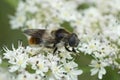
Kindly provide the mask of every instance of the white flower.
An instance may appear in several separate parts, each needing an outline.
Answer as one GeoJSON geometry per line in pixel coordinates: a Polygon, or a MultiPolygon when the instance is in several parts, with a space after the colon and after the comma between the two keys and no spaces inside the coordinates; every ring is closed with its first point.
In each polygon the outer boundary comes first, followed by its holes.
{"type": "Polygon", "coordinates": [[[32,65],[32,69],[36,70],[36,74],[40,74],[41,76],[45,76],[45,74],[44,73],[48,71],[48,67],[47,63],[49,63],[45,58],[45,56],[43,55],[37,55],[39,56],[32,57],[29,59],[29,63],[32,65]]]}
{"type": "Polygon", "coordinates": [[[16,13],[16,16],[10,16],[10,20],[11,18],[10,22],[12,29],[15,29],[23,27],[26,20],[26,18],[25,14],[20,13],[16,13]]]}
{"type": "Polygon", "coordinates": [[[45,78],[48,78],[50,80],[62,80],[62,79],[64,76],[64,74],[63,74],[65,71],[62,64],[60,65],[58,65],[58,62],[54,62],[56,61],[52,62],[49,62],[52,64],[48,67],[50,67],[50,71],[47,77],[45,78]]]}
{"type": "Polygon", "coordinates": [[[100,46],[101,45],[99,40],[92,39],[94,40],[89,41],[86,43],[82,43],[78,49],[83,52],[85,52],[85,54],[90,54],[91,55],[94,51],[98,51],[97,50],[100,46]]]}
{"type": "MultiPolygon", "coordinates": [[[[66,60],[67,59],[71,60],[72,59],[74,58],[70,55],[72,54],[74,54],[69,52],[62,46],[64,45],[61,46],[60,44],[61,47],[58,48],[58,51],[60,51],[60,53],[58,53],[58,57],[60,57],[60,61],[64,63],[66,60]]],[[[77,53],[74,53],[75,56],[77,53]]],[[[63,44],[64,44],[64,43],[63,42],[63,44]]]]}
{"type": "Polygon", "coordinates": [[[40,47],[36,47],[38,46],[34,47],[36,46],[26,46],[26,49],[25,50],[27,54],[31,57],[39,54],[39,52],[43,49],[40,47]]]}
{"type": "MultiPolygon", "coordinates": [[[[61,57],[61,62],[67,61],[65,60],[67,59],[72,59],[74,58],[70,55],[72,54],[66,51],[61,51],[61,53],[59,53],[60,59],[61,57]]],[[[76,54],[78,53],[73,53],[76,54]]]]}
{"type": "Polygon", "coordinates": [[[68,21],[72,21],[76,20],[77,16],[77,12],[74,11],[74,9],[72,10],[73,7],[72,6],[75,5],[73,4],[69,4],[69,5],[69,7],[67,7],[66,6],[68,6],[68,3],[67,5],[64,5],[64,8],[62,8],[60,9],[60,13],[56,15],[62,20],[64,20],[70,22],[68,21]],[[71,6],[70,5],[73,5],[71,6]]]}
{"type": "Polygon", "coordinates": [[[102,79],[103,75],[107,74],[106,73],[105,67],[108,66],[108,62],[107,64],[104,60],[98,60],[100,61],[96,60],[92,60],[91,63],[90,67],[93,67],[93,69],[91,69],[91,76],[92,76],[98,73],[98,78],[101,79],[102,79]]]}
{"type": "Polygon", "coordinates": [[[50,66],[51,66],[51,62],[56,62],[60,61],[60,58],[56,55],[52,55],[54,54],[50,53],[45,57],[50,61],[50,65],[49,63],[46,63],[50,66]]]}
{"type": "Polygon", "coordinates": [[[33,14],[37,12],[39,9],[37,6],[37,5],[36,1],[32,0],[26,0],[25,10],[28,12],[33,14]]]}
{"type": "Polygon", "coordinates": [[[13,65],[10,66],[10,70],[8,71],[12,72],[15,72],[16,70],[20,70],[20,71],[26,68],[28,57],[28,55],[27,55],[24,47],[22,47],[22,44],[19,44],[17,49],[14,48],[14,45],[12,45],[12,49],[14,50],[9,50],[7,47],[3,49],[5,50],[4,57],[4,58],[9,60],[7,61],[11,64],[13,65]]]}
{"type": "Polygon", "coordinates": [[[75,62],[71,61],[72,62],[64,63],[64,68],[66,72],[65,75],[65,80],[78,80],[78,77],[77,76],[82,74],[84,72],[81,70],[76,69],[78,66],[75,62]]]}
{"type": "Polygon", "coordinates": [[[28,55],[24,54],[26,55],[22,54],[21,55],[17,55],[15,58],[15,61],[10,64],[14,64],[11,66],[10,65],[10,70],[8,71],[13,72],[17,70],[25,69],[27,64],[28,55]]]}
{"type": "Polygon", "coordinates": [[[24,1],[19,1],[19,2],[18,6],[16,10],[18,11],[16,12],[24,13],[25,12],[25,8],[26,4],[25,5],[24,1]]]}
{"type": "MultiPolygon", "coordinates": [[[[43,25],[36,21],[38,20],[35,19],[31,19],[26,21],[26,25],[28,28],[35,29],[42,29],[43,27],[43,25]]],[[[45,29],[45,28],[44,27],[44,29],[45,29]]]]}

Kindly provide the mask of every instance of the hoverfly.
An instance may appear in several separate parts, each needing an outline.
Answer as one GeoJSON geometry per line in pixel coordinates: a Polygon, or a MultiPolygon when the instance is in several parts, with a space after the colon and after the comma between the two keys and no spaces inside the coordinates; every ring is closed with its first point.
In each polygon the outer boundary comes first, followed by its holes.
{"type": "Polygon", "coordinates": [[[64,43],[63,44],[63,45],[67,51],[72,52],[76,52],[75,47],[77,47],[79,43],[80,40],[79,40],[77,35],[75,33],[71,33],[62,28],[59,29],[51,31],[44,29],[28,29],[24,31],[25,34],[31,37],[28,39],[28,40],[30,44],[35,45],[42,45],[47,48],[53,48],[54,49],[53,52],[54,54],[58,49],[58,44],[64,43]],[[69,47],[72,47],[72,50],[69,49],[69,47]]]}

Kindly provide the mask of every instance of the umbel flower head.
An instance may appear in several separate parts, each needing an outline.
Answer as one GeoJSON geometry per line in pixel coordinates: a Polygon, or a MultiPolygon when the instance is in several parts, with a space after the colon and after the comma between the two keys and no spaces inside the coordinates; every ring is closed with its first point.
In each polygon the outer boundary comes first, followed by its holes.
{"type": "MultiPolygon", "coordinates": [[[[78,66],[77,63],[74,62],[73,57],[67,58],[63,56],[61,58],[59,54],[54,55],[52,54],[52,50],[46,49],[42,50],[44,49],[40,47],[36,48],[28,46],[24,47],[23,48],[22,43],[19,43],[18,47],[16,50],[13,44],[12,46],[12,50],[10,50],[6,47],[4,47],[4,52],[5,50],[4,56],[3,58],[8,60],[9,65],[10,64],[9,68],[9,72],[17,72],[18,74],[16,75],[16,79],[19,80],[23,79],[27,80],[30,79],[37,80],[35,79],[41,80],[39,79],[44,80],[64,80],[62,79],[69,80],[77,80],[77,76],[82,74],[83,71],[79,69],[78,70],[78,66]]],[[[67,53],[68,53],[67,55],[71,56],[71,54],[68,54],[70,53],[64,50],[64,54],[67,53]]]]}

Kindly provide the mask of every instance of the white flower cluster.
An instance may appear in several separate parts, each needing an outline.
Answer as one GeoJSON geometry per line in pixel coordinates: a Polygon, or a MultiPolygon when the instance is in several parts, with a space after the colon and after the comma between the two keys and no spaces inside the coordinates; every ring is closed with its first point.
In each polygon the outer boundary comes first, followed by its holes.
{"type": "Polygon", "coordinates": [[[5,51],[4,56],[3,58],[8,60],[9,65],[10,64],[9,68],[9,72],[17,72],[17,75],[15,76],[15,80],[30,80],[28,79],[35,80],[77,80],[77,76],[81,74],[82,74],[83,71],[76,68],[79,66],[73,61],[73,58],[69,53],[68,56],[69,57],[63,56],[60,55],[67,53],[65,52],[61,52],[60,54],[54,55],[51,53],[49,53],[53,51],[51,51],[46,49],[46,50],[42,48],[33,48],[29,46],[25,47],[22,46],[22,44],[19,44],[18,48],[16,50],[13,45],[12,48],[12,50],[7,49],[9,48],[4,48],[5,51]]]}
{"type": "Polygon", "coordinates": [[[113,66],[115,67],[117,63],[117,68],[118,66],[119,68],[120,64],[119,65],[119,67],[117,62],[116,59],[120,58],[118,56],[118,50],[117,46],[112,44],[109,42],[107,41],[109,40],[104,40],[99,38],[95,39],[94,39],[84,43],[80,44],[78,50],[82,52],[84,52],[84,54],[87,54],[93,56],[94,59],[91,61],[90,67],[93,67],[93,69],[91,69],[91,75],[94,75],[98,73],[98,78],[101,79],[102,79],[102,76],[106,74],[106,72],[105,67],[109,66],[113,66]]]}
{"type": "Polygon", "coordinates": [[[98,10],[99,8],[99,12],[100,11],[104,14],[109,14],[118,15],[120,11],[120,5],[119,7],[120,1],[118,0],[91,0],[91,2],[93,2],[97,8],[98,10]],[[101,5],[102,5],[102,6],[101,7],[101,5]]]}
{"type": "Polygon", "coordinates": [[[13,29],[18,28],[43,28],[50,27],[51,25],[56,27],[60,27],[60,23],[61,25],[64,21],[68,21],[68,22],[76,19],[77,15],[76,8],[77,6],[75,1],[70,0],[66,1],[68,0],[52,0],[54,1],[46,0],[26,0],[24,1],[20,1],[18,5],[17,11],[15,15],[16,16],[11,16],[11,19],[10,24],[11,24],[13,29]]]}
{"type": "MultiPolygon", "coordinates": [[[[102,80],[103,77],[107,72],[105,68],[111,66],[120,69],[120,63],[116,60],[120,60],[120,50],[119,52],[120,38],[120,8],[119,3],[120,5],[120,0],[20,0],[16,11],[15,16],[10,16],[11,21],[10,19],[11,28],[13,29],[17,29],[19,28],[23,30],[26,29],[44,29],[48,28],[49,29],[60,28],[66,22],[70,25],[66,27],[72,28],[75,33],[78,34],[79,40],[80,38],[80,43],[77,49],[81,55],[81,52],[88,55],[91,55],[93,58],[89,67],[92,67],[91,71],[91,75],[94,75],[98,73],[98,78],[102,80]]],[[[70,55],[73,53],[68,52],[64,49],[61,49],[59,54],[55,55],[53,55],[51,50],[44,48],[37,48],[26,46],[28,47],[23,47],[20,44],[16,50],[13,46],[13,50],[8,50],[10,49],[5,48],[4,58],[7,59],[10,65],[9,70],[11,72],[16,72],[16,71],[20,74],[15,78],[19,80],[25,79],[26,80],[30,79],[35,80],[78,80],[77,77],[78,75],[82,74],[82,70],[75,69],[79,66],[73,60],[74,58],[70,55]]]]}
{"type": "Polygon", "coordinates": [[[106,72],[105,67],[112,66],[117,67],[119,70],[120,66],[120,62],[119,64],[116,60],[120,58],[119,55],[119,48],[118,50],[120,36],[119,32],[120,24],[118,23],[114,23],[118,20],[119,22],[118,18],[114,17],[114,15],[110,15],[108,14],[106,15],[102,13],[95,7],[91,7],[86,9],[80,12],[85,15],[80,16],[82,17],[82,18],[72,23],[71,25],[74,26],[75,31],[79,34],[79,39],[80,37],[81,43],[79,45],[78,49],[79,51],[85,53],[83,54],[88,54],[92,56],[93,56],[94,59],[91,62],[90,67],[93,67],[93,69],[91,69],[91,75],[94,75],[98,73],[98,78],[100,79],[104,78],[102,76],[106,74],[106,72]]]}

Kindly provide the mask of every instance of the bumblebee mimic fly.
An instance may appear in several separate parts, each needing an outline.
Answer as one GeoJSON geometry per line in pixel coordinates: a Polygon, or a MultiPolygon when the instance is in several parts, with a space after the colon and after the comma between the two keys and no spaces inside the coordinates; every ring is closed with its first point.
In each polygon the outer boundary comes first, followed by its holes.
{"type": "Polygon", "coordinates": [[[41,45],[47,48],[53,48],[54,49],[53,52],[54,54],[58,49],[59,48],[58,45],[59,44],[63,43],[63,45],[67,51],[72,52],[76,52],[76,50],[74,48],[78,46],[80,40],[79,40],[77,35],[74,33],[69,32],[64,29],[59,29],[51,31],[44,29],[28,29],[24,31],[25,34],[31,37],[28,39],[28,40],[31,45],[41,45]],[[72,49],[72,50],[69,49],[68,46],[73,48],[72,49]]]}

